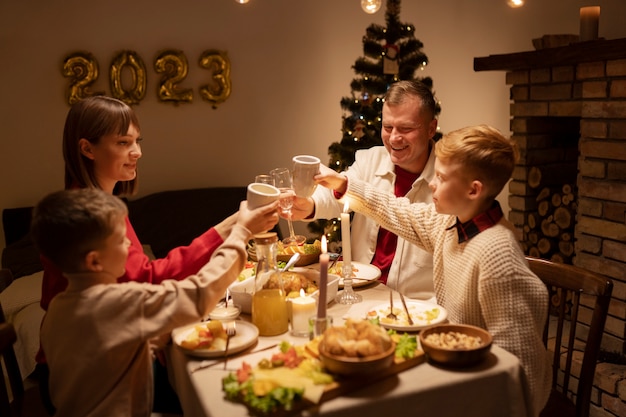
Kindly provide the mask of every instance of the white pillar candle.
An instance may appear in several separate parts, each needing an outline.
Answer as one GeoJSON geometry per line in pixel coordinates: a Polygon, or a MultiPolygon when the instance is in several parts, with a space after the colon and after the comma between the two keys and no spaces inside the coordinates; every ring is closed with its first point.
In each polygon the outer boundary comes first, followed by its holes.
{"type": "Polygon", "coordinates": [[[579,41],[585,41],[594,40],[598,38],[598,31],[600,11],[600,6],[589,6],[580,8],[580,26],[579,41]]]}
{"type": "Polygon", "coordinates": [[[302,296],[291,299],[292,318],[291,316],[292,333],[299,335],[308,335],[309,331],[309,318],[315,315],[316,303],[315,298],[308,296],[302,296]]]}
{"type": "Polygon", "coordinates": [[[346,199],[344,206],[344,211],[341,215],[340,220],[341,218],[342,244],[342,254],[344,266],[351,266],[351,248],[350,225],[350,216],[348,212],[349,208],[349,204],[346,199]]]}
{"type": "Polygon", "coordinates": [[[326,318],[326,306],[328,274],[329,256],[327,252],[327,242],[325,234],[321,240],[321,253],[319,258],[320,268],[320,276],[318,284],[319,289],[318,291],[318,295],[317,318],[326,318]]]}

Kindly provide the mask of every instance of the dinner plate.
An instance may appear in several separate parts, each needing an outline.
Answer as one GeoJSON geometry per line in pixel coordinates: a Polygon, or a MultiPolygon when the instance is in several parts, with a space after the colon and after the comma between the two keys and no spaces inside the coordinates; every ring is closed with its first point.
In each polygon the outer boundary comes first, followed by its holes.
{"type": "Polygon", "coordinates": [[[414,323],[413,325],[409,325],[405,312],[399,299],[394,299],[394,313],[398,317],[398,321],[392,321],[386,317],[390,312],[390,308],[389,303],[380,304],[373,308],[368,314],[368,318],[372,317],[374,311],[379,319],[380,325],[386,328],[401,331],[417,331],[430,325],[445,322],[447,319],[447,311],[442,307],[434,303],[417,300],[407,300],[406,302],[409,313],[414,323]]]}
{"type": "MultiPolygon", "coordinates": [[[[352,262],[353,270],[353,280],[352,287],[355,288],[368,285],[380,278],[381,272],[379,268],[373,265],[357,262],[352,262]]],[[[342,261],[338,261],[336,265],[332,269],[332,271],[341,277],[342,273],[341,274],[342,261]]],[[[343,278],[340,278],[338,287],[343,288],[343,278]]]]}
{"type": "MultiPolygon", "coordinates": [[[[228,350],[228,355],[236,354],[246,349],[255,344],[258,339],[259,333],[258,328],[252,324],[241,320],[236,320],[235,323],[237,332],[236,335],[231,337],[228,350]]],[[[188,335],[192,332],[198,323],[193,324],[177,328],[172,331],[172,338],[175,345],[186,353],[193,356],[209,358],[224,357],[224,349],[187,349],[181,346],[181,342],[186,339],[188,335]]]]}

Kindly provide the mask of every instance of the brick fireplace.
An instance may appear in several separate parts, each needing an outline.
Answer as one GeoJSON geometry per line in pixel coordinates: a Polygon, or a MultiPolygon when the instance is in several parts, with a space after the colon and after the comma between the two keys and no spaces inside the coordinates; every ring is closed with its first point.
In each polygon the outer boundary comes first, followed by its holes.
{"type": "Polygon", "coordinates": [[[604,274],[614,281],[613,297],[602,343],[603,349],[612,360],[598,365],[591,416],[626,415],[626,39],[581,42],[555,48],[475,58],[474,71],[506,71],[506,84],[511,85],[510,128],[522,154],[509,187],[510,220],[519,232],[519,239],[527,254],[572,264],[604,274]]]}

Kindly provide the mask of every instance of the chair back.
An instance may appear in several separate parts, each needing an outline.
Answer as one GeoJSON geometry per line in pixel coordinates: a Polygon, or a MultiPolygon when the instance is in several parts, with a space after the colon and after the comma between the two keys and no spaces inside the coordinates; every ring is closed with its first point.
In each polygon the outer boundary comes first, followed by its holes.
{"type": "Polygon", "coordinates": [[[599,353],[613,287],[613,282],[605,276],[576,266],[557,263],[542,259],[527,257],[530,268],[545,284],[549,291],[549,316],[544,330],[543,339],[549,352],[553,352],[552,369],[552,392],[547,409],[555,399],[562,402],[568,402],[573,406],[576,417],[587,417],[589,413],[591,395],[596,365],[599,353]],[[574,360],[581,363],[580,373],[576,375],[578,366],[571,367],[574,360]]]}
{"type": "MultiPolygon", "coordinates": [[[[11,416],[15,415],[14,410],[22,405],[11,406],[11,399],[20,404],[23,398],[24,390],[20,372],[13,348],[13,343],[17,340],[17,336],[13,326],[9,323],[2,321],[0,324],[0,357],[1,361],[4,365],[8,377],[9,385],[6,384],[4,374],[0,379],[0,415],[5,416],[11,416]]],[[[0,315],[2,314],[0,306],[0,315]]]]}

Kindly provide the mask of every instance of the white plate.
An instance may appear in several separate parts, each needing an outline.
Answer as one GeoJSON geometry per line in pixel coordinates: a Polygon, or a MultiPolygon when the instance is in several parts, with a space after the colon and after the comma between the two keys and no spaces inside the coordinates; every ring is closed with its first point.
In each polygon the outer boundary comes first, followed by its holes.
{"type": "MultiPolygon", "coordinates": [[[[355,288],[364,286],[368,285],[377,280],[381,276],[381,272],[379,268],[373,265],[357,262],[352,262],[353,270],[353,281],[352,285],[354,289],[355,288]]],[[[338,267],[342,265],[342,261],[338,261],[335,267],[333,267],[333,270],[338,267]]],[[[343,278],[340,278],[339,284],[340,288],[343,288],[343,278]]],[[[337,274],[341,276],[341,273],[337,274]]]]}
{"type": "MultiPolygon", "coordinates": [[[[259,333],[258,328],[252,324],[241,320],[235,321],[237,331],[235,336],[231,337],[228,351],[228,355],[235,354],[240,352],[255,344],[258,339],[259,333]]],[[[193,356],[211,358],[224,357],[224,349],[188,349],[184,348],[180,345],[194,329],[198,323],[193,324],[177,328],[172,331],[172,338],[175,345],[186,353],[193,356]]]]}
{"type": "MultiPolygon", "coordinates": [[[[394,299],[394,313],[398,318],[398,322],[391,322],[386,317],[390,312],[390,308],[389,303],[380,304],[372,309],[378,316],[381,326],[390,329],[401,331],[417,331],[430,325],[445,322],[447,319],[447,311],[442,307],[436,304],[418,300],[407,300],[406,302],[409,313],[414,323],[413,325],[409,325],[402,305],[400,299],[394,299]],[[437,314],[434,316],[428,316],[437,314]]],[[[368,318],[373,317],[368,314],[368,318]]]]}

